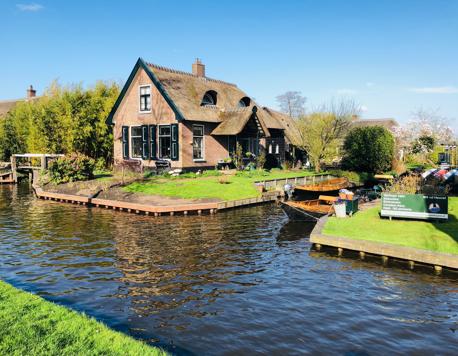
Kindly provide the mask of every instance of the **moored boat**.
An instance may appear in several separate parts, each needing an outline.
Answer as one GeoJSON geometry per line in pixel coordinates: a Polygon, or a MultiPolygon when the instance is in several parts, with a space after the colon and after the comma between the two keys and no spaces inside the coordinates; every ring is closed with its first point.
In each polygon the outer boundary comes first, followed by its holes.
{"type": "Polygon", "coordinates": [[[350,185],[349,179],[343,177],[341,178],[334,178],[324,181],[317,183],[312,184],[295,186],[294,188],[295,190],[313,192],[322,192],[337,191],[341,189],[348,188],[350,185]]]}
{"type": "Polygon", "coordinates": [[[290,219],[294,221],[315,221],[323,216],[332,214],[334,211],[333,203],[337,201],[338,197],[321,196],[317,199],[302,201],[291,201],[281,202],[281,206],[290,219]]]}

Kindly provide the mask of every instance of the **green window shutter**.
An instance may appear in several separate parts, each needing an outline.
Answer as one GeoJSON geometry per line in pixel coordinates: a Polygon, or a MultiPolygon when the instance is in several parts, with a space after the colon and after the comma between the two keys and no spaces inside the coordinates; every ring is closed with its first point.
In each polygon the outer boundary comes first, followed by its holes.
{"type": "Polygon", "coordinates": [[[122,126],[122,152],[124,160],[129,158],[129,127],[127,126],[122,126]]]}
{"type": "Polygon", "coordinates": [[[146,160],[149,159],[149,134],[148,125],[142,125],[142,159],[146,160]]]}
{"type": "Polygon", "coordinates": [[[157,159],[157,126],[155,125],[150,125],[149,128],[150,148],[150,159],[155,160],[157,159]]]}
{"type": "Polygon", "coordinates": [[[177,124],[171,124],[171,160],[175,161],[179,160],[179,125],[177,124]]]}

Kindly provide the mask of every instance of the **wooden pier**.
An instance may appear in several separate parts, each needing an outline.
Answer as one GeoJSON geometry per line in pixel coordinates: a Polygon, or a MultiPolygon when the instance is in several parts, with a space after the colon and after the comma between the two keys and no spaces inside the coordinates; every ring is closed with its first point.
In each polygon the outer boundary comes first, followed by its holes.
{"type": "Polygon", "coordinates": [[[27,153],[23,154],[15,154],[11,156],[11,172],[9,172],[9,183],[18,183],[18,172],[27,172],[32,179],[37,176],[34,172],[38,172],[47,169],[50,161],[63,156],[63,154],[38,154],[27,153]]]}
{"type": "MultiPolygon", "coordinates": [[[[374,256],[379,256],[385,266],[390,258],[403,261],[413,270],[415,264],[420,264],[432,266],[436,272],[440,273],[444,267],[453,270],[458,270],[458,256],[452,254],[442,253],[403,246],[365,240],[352,239],[350,238],[325,235],[321,232],[328,218],[323,216],[317,223],[310,236],[310,241],[316,251],[321,251],[323,247],[330,247],[337,250],[338,256],[343,256],[346,251],[356,251],[363,260],[367,253],[374,256]]],[[[400,231],[400,238],[402,238],[402,232],[400,231]]]]}
{"type": "Polygon", "coordinates": [[[260,197],[230,201],[210,203],[200,203],[186,204],[167,206],[158,206],[143,204],[133,203],[122,201],[103,199],[92,197],[72,195],[45,191],[34,183],[33,188],[37,197],[44,200],[50,200],[59,202],[68,203],[115,210],[131,213],[156,216],[191,215],[214,214],[220,210],[231,209],[246,206],[259,204],[267,202],[272,202],[278,200],[279,192],[269,192],[265,193],[260,197]]]}

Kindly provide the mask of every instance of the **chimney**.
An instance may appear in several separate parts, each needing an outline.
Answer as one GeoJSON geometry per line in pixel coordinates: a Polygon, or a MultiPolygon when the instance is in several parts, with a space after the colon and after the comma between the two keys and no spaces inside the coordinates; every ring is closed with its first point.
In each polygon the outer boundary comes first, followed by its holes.
{"type": "Polygon", "coordinates": [[[198,57],[195,62],[195,63],[192,64],[192,73],[197,76],[201,77],[205,77],[205,66],[198,57]]]}
{"type": "Polygon", "coordinates": [[[34,87],[31,84],[30,86],[27,90],[27,96],[28,100],[30,98],[36,97],[36,90],[32,88],[34,87]]]}

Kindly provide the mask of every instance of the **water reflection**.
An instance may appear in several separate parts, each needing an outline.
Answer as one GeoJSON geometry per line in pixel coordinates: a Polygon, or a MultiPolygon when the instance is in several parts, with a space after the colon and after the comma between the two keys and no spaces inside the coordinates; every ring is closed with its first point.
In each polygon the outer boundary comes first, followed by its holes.
{"type": "Polygon", "coordinates": [[[307,237],[313,226],[289,222],[281,210],[273,205],[236,210],[211,216],[167,217],[155,218],[37,200],[31,196],[26,186],[16,187],[0,186],[0,273],[3,279],[103,320],[113,327],[154,343],[169,345],[169,349],[180,354],[267,353],[385,353],[398,351],[440,353],[457,351],[458,297],[456,279],[382,267],[369,262],[346,259],[309,252],[310,245],[307,237]]]}

